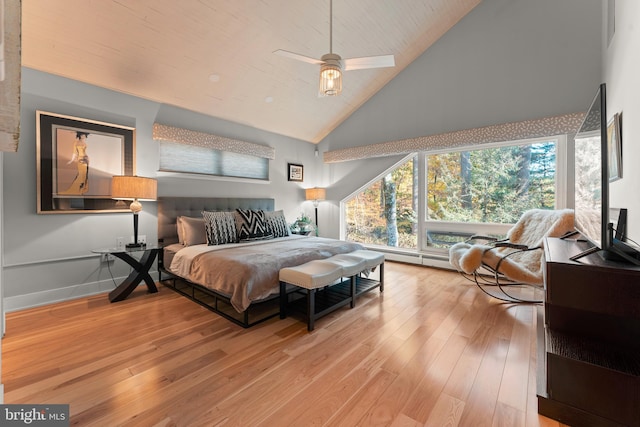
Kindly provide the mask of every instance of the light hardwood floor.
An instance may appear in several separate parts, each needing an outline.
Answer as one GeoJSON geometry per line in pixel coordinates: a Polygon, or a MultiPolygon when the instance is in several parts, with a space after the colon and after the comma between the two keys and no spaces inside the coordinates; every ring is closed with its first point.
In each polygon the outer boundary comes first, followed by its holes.
{"type": "Polygon", "coordinates": [[[355,309],[346,307],[318,321],[310,334],[299,318],[273,319],[249,329],[241,328],[160,285],[158,294],[147,294],[142,285],[125,301],[109,304],[106,294],[8,314],[6,335],[2,345],[2,377],[5,387],[5,403],[69,403],[72,425],[208,426],[212,425],[263,426],[309,425],[352,426],[390,425],[395,426],[562,426],[557,422],[538,415],[536,397],[535,306],[502,304],[483,295],[476,287],[454,272],[388,262],[386,266],[386,287],[382,296],[377,290],[360,298],[355,309]]]}

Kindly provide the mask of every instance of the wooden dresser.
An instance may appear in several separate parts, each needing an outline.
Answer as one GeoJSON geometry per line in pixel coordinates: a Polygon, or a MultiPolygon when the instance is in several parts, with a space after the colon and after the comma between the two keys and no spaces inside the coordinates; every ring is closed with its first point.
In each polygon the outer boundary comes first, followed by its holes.
{"type": "Polygon", "coordinates": [[[537,388],[539,413],[571,426],[640,426],[640,267],[606,260],[598,254],[589,255],[575,262],[568,258],[589,247],[588,242],[550,238],[545,241],[545,305],[539,309],[537,334],[538,356],[537,388]]]}

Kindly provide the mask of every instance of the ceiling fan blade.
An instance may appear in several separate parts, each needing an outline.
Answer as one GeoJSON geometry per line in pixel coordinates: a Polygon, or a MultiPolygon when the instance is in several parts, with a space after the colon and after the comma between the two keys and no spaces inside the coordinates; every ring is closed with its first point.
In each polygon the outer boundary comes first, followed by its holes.
{"type": "Polygon", "coordinates": [[[275,54],[292,59],[312,64],[319,65],[323,63],[321,60],[295,53],[284,50],[279,49],[272,52],[275,54]]]}
{"type": "Polygon", "coordinates": [[[343,59],[344,71],[375,68],[391,67],[395,66],[395,61],[393,55],[383,55],[379,56],[375,56],[354,58],[343,59]]]}

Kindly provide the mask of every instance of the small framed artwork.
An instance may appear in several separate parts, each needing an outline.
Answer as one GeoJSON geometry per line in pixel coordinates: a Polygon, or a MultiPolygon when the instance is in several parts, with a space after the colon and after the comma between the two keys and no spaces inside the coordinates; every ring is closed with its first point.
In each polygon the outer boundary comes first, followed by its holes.
{"type": "Polygon", "coordinates": [[[303,165],[289,163],[288,166],[288,181],[304,182],[303,181],[303,165]]]}
{"type": "Polygon", "coordinates": [[[40,111],[36,111],[37,157],[37,214],[75,213],[130,212],[128,206],[120,201],[113,200],[111,196],[111,178],[116,175],[135,175],[135,128],[78,118],[40,111]]]}
{"type": "Polygon", "coordinates": [[[608,123],[607,128],[607,139],[609,171],[609,181],[612,182],[622,178],[622,152],[621,129],[621,114],[616,113],[608,123]]]}

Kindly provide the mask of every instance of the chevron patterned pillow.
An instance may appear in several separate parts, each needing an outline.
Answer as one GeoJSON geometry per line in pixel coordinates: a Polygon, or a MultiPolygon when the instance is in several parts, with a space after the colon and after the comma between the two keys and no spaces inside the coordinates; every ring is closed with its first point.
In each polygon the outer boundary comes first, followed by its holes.
{"type": "Polygon", "coordinates": [[[238,239],[241,241],[247,241],[267,239],[273,238],[273,234],[267,223],[264,211],[260,210],[254,210],[236,209],[235,214],[236,227],[238,235],[238,239]]]}

